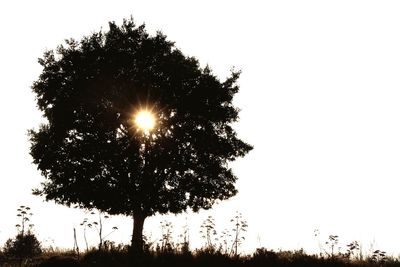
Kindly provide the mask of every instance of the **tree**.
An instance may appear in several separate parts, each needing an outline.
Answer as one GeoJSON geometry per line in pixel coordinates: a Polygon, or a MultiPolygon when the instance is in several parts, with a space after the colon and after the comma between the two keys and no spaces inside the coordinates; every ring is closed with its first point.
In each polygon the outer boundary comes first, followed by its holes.
{"type": "Polygon", "coordinates": [[[36,130],[29,130],[31,144],[30,155],[45,179],[40,188],[33,190],[35,194],[65,205],[89,209],[96,208],[103,212],[132,216],[134,223],[132,239],[132,246],[140,251],[143,244],[142,231],[145,218],[155,214],[178,213],[190,208],[195,211],[209,208],[218,200],[228,199],[236,194],[235,182],[237,178],[227,164],[253,149],[250,145],[240,140],[232,127],[232,123],[238,120],[238,109],[233,106],[232,100],[239,88],[236,82],[240,73],[235,71],[223,82],[213,75],[209,67],[201,68],[195,58],[186,56],[159,32],[154,36],[150,36],[143,25],[137,27],[131,18],[119,26],[110,21],[108,31],[94,33],[79,41],[68,39],[54,51],[47,51],[39,61],[44,70],[32,87],[39,107],[47,121],[36,130]],[[139,131],[133,122],[133,114],[144,109],[151,111],[156,119],[156,127],[150,132],[139,131]]]}

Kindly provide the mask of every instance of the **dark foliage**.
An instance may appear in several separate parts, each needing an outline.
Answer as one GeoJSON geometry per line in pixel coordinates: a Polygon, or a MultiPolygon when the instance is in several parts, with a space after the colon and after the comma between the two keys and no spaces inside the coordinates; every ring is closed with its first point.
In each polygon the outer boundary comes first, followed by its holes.
{"type": "Polygon", "coordinates": [[[306,254],[303,250],[291,251],[285,251],[277,252],[263,248],[258,248],[251,258],[246,261],[250,266],[260,266],[283,267],[288,267],[292,266],[299,267],[317,267],[321,266],[332,267],[339,267],[352,266],[354,267],[358,265],[358,263],[347,260],[343,258],[322,258],[315,255],[310,255],[306,254]]]}
{"type": "Polygon", "coordinates": [[[389,261],[384,264],[371,263],[367,261],[352,261],[341,258],[323,258],[313,255],[308,255],[301,250],[295,251],[284,251],[276,252],[265,249],[259,249],[251,256],[230,256],[217,252],[212,252],[205,250],[196,251],[195,253],[188,253],[184,254],[177,252],[157,252],[153,251],[142,255],[138,258],[131,259],[129,254],[120,251],[115,254],[105,251],[89,253],[82,261],[83,266],[94,266],[98,267],[113,266],[119,267],[132,266],[161,267],[182,267],[186,266],[197,267],[222,266],[233,267],[257,267],[261,266],[266,267],[378,267],[387,266],[393,267],[400,266],[399,262],[394,260],[389,261]]]}
{"type": "Polygon", "coordinates": [[[86,253],[82,260],[82,264],[85,266],[101,267],[114,266],[129,266],[130,260],[130,259],[126,250],[113,251],[105,250],[93,250],[95,251],[90,251],[86,253]]]}
{"type": "Polygon", "coordinates": [[[79,263],[79,261],[73,258],[67,257],[55,256],[48,259],[42,261],[41,263],[36,266],[39,267],[79,267],[83,266],[79,263]]]}
{"type": "MultiPolygon", "coordinates": [[[[322,257],[314,255],[308,255],[301,250],[295,251],[281,251],[277,252],[261,248],[256,251],[252,256],[231,256],[217,252],[212,252],[205,250],[187,253],[181,253],[177,251],[160,252],[154,251],[148,251],[144,253],[139,257],[132,258],[127,249],[115,250],[95,250],[87,252],[83,257],[79,259],[73,257],[68,253],[60,253],[56,256],[47,256],[35,258],[24,262],[22,266],[30,267],[107,267],[111,266],[116,267],[128,267],[132,266],[143,267],[184,267],[188,266],[193,267],[209,267],[213,266],[246,267],[400,267],[399,259],[391,257],[384,262],[372,262],[368,259],[362,260],[352,260],[339,257],[335,258],[329,257],[322,257]]],[[[21,263],[7,259],[3,259],[0,266],[21,266],[21,263]]]]}
{"type": "Polygon", "coordinates": [[[209,208],[218,200],[228,199],[236,194],[235,182],[237,178],[228,166],[228,162],[244,155],[253,148],[239,139],[230,124],[238,120],[238,110],[232,105],[232,99],[239,89],[236,83],[240,73],[234,71],[223,83],[213,75],[208,67],[202,69],[195,58],[186,56],[160,33],[151,37],[142,26],[136,27],[132,20],[125,20],[122,27],[110,22],[108,32],[98,32],[79,41],[68,40],[55,51],[47,51],[39,61],[44,70],[32,87],[39,108],[47,120],[39,129],[30,131],[31,154],[36,165],[46,179],[41,188],[34,192],[58,203],[90,209],[95,208],[110,214],[124,214],[133,217],[135,222],[132,242],[142,243],[142,229],[145,218],[156,213],[178,213],[190,208],[195,211],[209,208]],[[133,114],[142,109],[150,109],[157,119],[157,127],[149,134],[144,134],[136,129],[132,119],[133,114]]]}
{"type": "Polygon", "coordinates": [[[7,259],[5,255],[1,250],[0,253],[0,266],[3,266],[7,261],[7,259]]]}
{"type": "Polygon", "coordinates": [[[30,232],[24,234],[18,233],[14,239],[8,239],[5,244],[3,250],[4,253],[7,258],[21,259],[25,259],[32,258],[41,254],[42,252],[41,246],[39,242],[34,234],[30,232]]]}
{"type": "Polygon", "coordinates": [[[225,267],[232,266],[242,266],[243,262],[241,258],[233,258],[227,255],[217,252],[209,253],[211,252],[203,251],[199,251],[196,255],[195,262],[197,266],[227,266],[225,267]]]}

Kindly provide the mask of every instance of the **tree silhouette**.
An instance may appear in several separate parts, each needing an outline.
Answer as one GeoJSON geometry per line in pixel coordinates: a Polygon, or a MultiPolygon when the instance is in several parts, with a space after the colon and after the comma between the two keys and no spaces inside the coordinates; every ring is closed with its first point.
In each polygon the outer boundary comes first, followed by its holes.
{"type": "Polygon", "coordinates": [[[54,51],[47,51],[39,61],[43,68],[41,75],[31,88],[36,95],[37,104],[47,121],[36,130],[29,130],[31,146],[30,152],[34,162],[45,178],[40,189],[34,189],[34,194],[45,196],[46,200],[53,200],[57,203],[89,209],[96,208],[103,212],[132,216],[134,221],[132,244],[134,249],[141,250],[143,244],[142,231],[145,218],[155,214],[178,213],[190,208],[195,211],[209,208],[218,200],[228,199],[237,193],[234,184],[237,178],[227,164],[244,155],[253,148],[239,139],[230,125],[238,119],[238,109],[233,106],[232,99],[239,89],[236,82],[239,77],[239,72],[232,71],[231,75],[223,82],[214,76],[209,68],[201,68],[195,58],[186,56],[159,32],[153,37],[146,32],[144,25],[136,26],[131,18],[119,26],[110,21],[108,31],[94,33],[79,41],[68,39],[54,51]],[[151,111],[157,120],[152,132],[142,132],[134,125],[133,114],[144,109],[151,111]]]}

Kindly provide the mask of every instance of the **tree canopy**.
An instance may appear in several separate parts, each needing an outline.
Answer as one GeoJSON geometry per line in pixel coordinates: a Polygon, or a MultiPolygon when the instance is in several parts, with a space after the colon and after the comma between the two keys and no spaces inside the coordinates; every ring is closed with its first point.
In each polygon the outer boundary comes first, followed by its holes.
{"type": "Polygon", "coordinates": [[[238,110],[231,101],[239,89],[237,82],[240,73],[233,71],[225,81],[220,81],[208,67],[201,68],[197,59],[186,56],[160,32],[153,36],[147,33],[143,24],[137,27],[131,18],[119,26],[113,22],[109,22],[109,30],[94,33],[78,41],[70,39],[53,51],[47,51],[39,61],[44,70],[32,87],[39,107],[47,121],[36,130],[30,130],[31,154],[35,163],[45,179],[41,187],[33,192],[57,203],[90,209],[95,208],[110,214],[121,214],[145,218],[156,213],[179,213],[189,208],[195,211],[209,208],[218,200],[228,199],[236,194],[235,182],[237,178],[229,167],[228,163],[248,153],[253,147],[238,138],[231,124],[238,120],[238,110]],[[144,108],[154,114],[156,122],[154,129],[144,134],[134,123],[133,115],[144,108]]]}

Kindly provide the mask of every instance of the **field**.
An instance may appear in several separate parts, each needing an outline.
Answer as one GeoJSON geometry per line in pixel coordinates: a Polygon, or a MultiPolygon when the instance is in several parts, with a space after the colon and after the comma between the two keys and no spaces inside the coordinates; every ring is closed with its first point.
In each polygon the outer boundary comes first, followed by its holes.
{"type": "Polygon", "coordinates": [[[235,256],[225,254],[217,250],[202,249],[194,251],[189,251],[170,249],[146,250],[141,257],[132,257],[127,246],[112,246],[105,246],[102,250],[94,249],[84,253],[79,254],[72,250],[62,251],[46,251],[35,257],[22,259],[17,257],[11,258],[6,257],[3,252],[0,257],[1,266],[7,267],[26,266],[35,266],[44,267],[57,266],[61,267],[74,266],[100,267],[113,266],[117,267],[140,266],[183,266],[199,267],[224,266],[248,266],[295,267],[318,267],[322,266],[331,267],[351,267],[400,266],[400,262],[398,258],[388,257],[376,257],[376,255],[369,255],[361,259],[351,255],[342,254],[338,255],[308,255],[301,250],[295,251],[279,251],[277,252],[263,248],[258,249],[251,255],[239,255],[235,256]]]}
{"type": "MultiPolygon", "coordinates": [[[[30,221],[30,208],[26,206],[21,206],[17,211],[20,222],[17,226],[17,233],[15,237],[9,239],[0,250],[0,267],[57,267],[71,267],[75,266],[100,267],[113,266],[117,267],[140,266],[189,266],[193,267],[230,266],[309,267],[317,267],[321,266],[332,267],[365,267],[400,266],[400,259],[392,256],[388,256],[385,251],[377,250],[367,252],[363,251],[360,243],[356,241],[351,242],[342,250],[339,246],[339,237],[331,234],[325,242],[319,242],[320,252],[315,254],[308,254],[302,249],[294,251],[276,251],[262,247],[249,254],[242,253],[241,248],[246,238],[247,222],[239,212],[234,215],[224,231],[217,233],[213,217],[209,216],[201,225],[199,233],[204,245],[200,248],[191,249],[187,225],[181,229],[181,234],[177,237],[173,236],[172,226],[171,222],[163,221],[160,226],[162,234],[157,241],[150,241],[144,237],[143,252],[132,251],[130,246],[125,244],[117,244],[107,240],[108,236],[119,228],[112,227],[111,231],[104,236],[105,231],[104,226],[109,217],[101,213],[92,212],[98,220],[85,219],[80,226],[84,232],[86,247],[79,249],[75,240],[76,247],[69,249],[56,249],[52,247],[43,247],[33,231],[33,225],[30,221]],[[98,235],[98,242],[96,246],[88,246],[88,240],[86,240],[86,231],[95,231],[98,235]]],[[[319,231],[315,230],[315,237],[319,240],[319,231]]]]}

